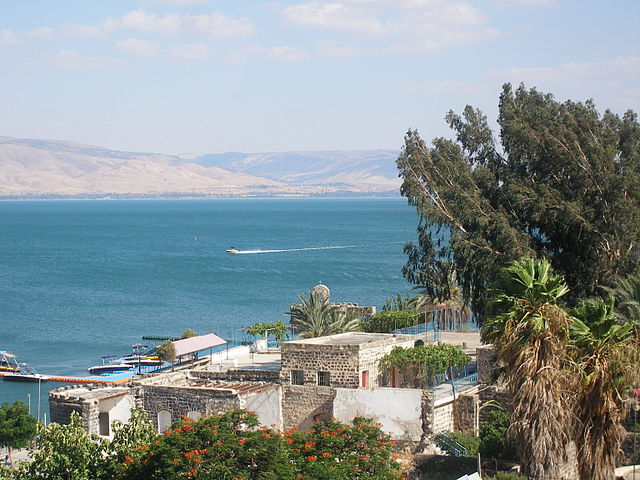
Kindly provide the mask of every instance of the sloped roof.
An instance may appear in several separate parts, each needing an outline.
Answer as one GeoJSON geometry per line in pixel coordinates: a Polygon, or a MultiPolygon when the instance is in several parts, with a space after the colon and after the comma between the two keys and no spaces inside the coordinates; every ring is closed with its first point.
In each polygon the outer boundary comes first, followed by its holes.
{"type": "Polygon", "coordinates": [[[176,352],[176,356],[180,356],[201,351],[210,348],[226,344],[227,342],[211,332],[210,334],[202,335],[179,340],[173,342],[176,352]]]}

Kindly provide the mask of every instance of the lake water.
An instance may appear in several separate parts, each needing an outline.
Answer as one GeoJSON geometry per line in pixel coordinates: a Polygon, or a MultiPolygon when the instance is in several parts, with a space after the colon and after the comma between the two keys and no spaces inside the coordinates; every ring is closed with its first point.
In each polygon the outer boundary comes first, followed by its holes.
{"type": "MultiPolygon", "coordinates": [[[[227,339],[243,339],[242,327],[255,323],[288,319],[282,315],[298,297],[320,282],[330,287],[332,300],[381,306],[386,298],[411,289],[400,273],[404,262],[403,243],[414,239],[418,218],[403,198],[386,199],[289,199],[118,201],[48,201],[0,202],[0,348],[16,354],[21,362],[31,363],[40,373],[64,375],[85,375],[89,366],[100,364],[101,355],[129,353],[131,345],[140,342],[143,335],[177,336],[189,327],[200,334],[212,331],[227,339]],[[292,250],[274,253],[231,255],[224,251],[232,246],[239,250],[292,250]],[[295,250],[330,246],[346,248],[295,250]]],[[[20,384],[0,381],[0,402],[18,400],[36,402],[37,384],[20,384]]],[[[46,391],[61,384],[42,384],[42,407],[45,412],[46,391]]]]}

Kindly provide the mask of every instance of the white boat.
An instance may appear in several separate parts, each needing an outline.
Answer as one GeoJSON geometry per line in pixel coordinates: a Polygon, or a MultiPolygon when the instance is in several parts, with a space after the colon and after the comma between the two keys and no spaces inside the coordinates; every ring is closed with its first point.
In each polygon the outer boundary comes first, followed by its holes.
{"type": "Polygon", "coordinates": [[[232,247],[232,248],[226,250],[227,253],[234,254],[238,254],[241,252],[236,249],[232,247]]]}

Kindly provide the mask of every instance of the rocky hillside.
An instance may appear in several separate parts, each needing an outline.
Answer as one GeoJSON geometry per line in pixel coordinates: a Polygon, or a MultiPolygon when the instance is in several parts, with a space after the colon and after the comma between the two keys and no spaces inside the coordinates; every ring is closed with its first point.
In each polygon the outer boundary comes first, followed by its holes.
{"type": "Polygon", "coordinates": [[[344,194],[391,194],[397,190],[400,183],[395,170],[395,152],[382,150],[347,152],[299,152],[252,154],[236,153],[210,154],[187,158],[162,154],[119,151],[71,142],[0,137],[0,197],[61,196],[81,197],[86,196],[159,196],[178,195],[199,196],[312,195],[337,193],[344,194]]]}

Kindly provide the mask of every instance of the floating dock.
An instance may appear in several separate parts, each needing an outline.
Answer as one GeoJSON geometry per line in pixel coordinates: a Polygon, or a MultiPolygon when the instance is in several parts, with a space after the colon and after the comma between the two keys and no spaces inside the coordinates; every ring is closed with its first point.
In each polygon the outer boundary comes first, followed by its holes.
{"type": "Polygon", "coordinates": [[[28,375],[13,374],[9,375],[1,375],[5,381],[28,381],[33,382],[40,381],[44,382],[46,381],[66,383],[89,384],[101,384],[110,385],[126,383],[138,373],[151,373],[156,371],[160,371],[172,365],[170,364],[164,364],[160,366],[148,366],[117,373],[82,377],[78,376],[50,375],[46,374],[28,375]]]}

